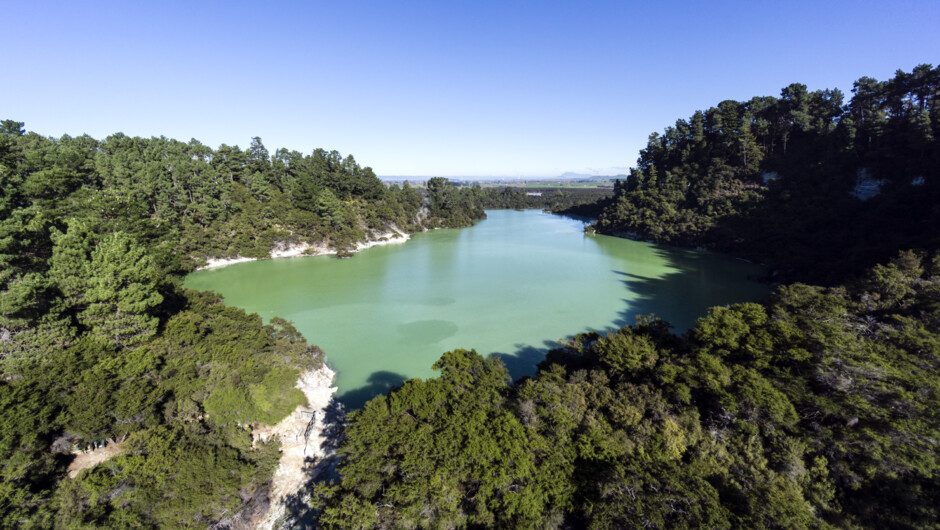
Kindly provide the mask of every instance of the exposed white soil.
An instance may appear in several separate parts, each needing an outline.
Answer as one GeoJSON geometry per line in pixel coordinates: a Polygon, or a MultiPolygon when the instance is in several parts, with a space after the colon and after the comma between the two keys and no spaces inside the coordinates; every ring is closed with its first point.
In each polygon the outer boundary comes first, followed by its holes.
{"type": "Polygon", "coordinates": [[[298,495],[305,484],[311,477],[314,467],[325,455],[323,430],[325,426],[326,410],[337,388],[332,385],[334,373],[325,364],[320,369],[303,373],[297,383],[297,388],[301,389],[307,398],[308,404],[300,406],[286,418],[274,426],[261,425],[254,429],[252,434],[255,443],[268,440],[276,436],[281,441],[281,456],[278,467],[273,476],[269,496],[270,507],[264,517],[255,528],[262,529],[272,529],[286,514],[286,501],[288,497],[298,495]]]}
{"type": "Polygon", "coordinates": [[[292,245],[277,244],[270,252],[270,258],[274,259],[276,258],[291,257],[295,257],[303,255],[310,249],[315,248],[305,242],[300,244],[292,245]]]}
{"type": "Polygon", "coordinates": [[[203,270],[217,268],[239,263],[254,261],[256,260],[256,258],[244,257],[237,257],[235,258],[211,258],[207,259],[207,265],[199,267],[196,270],[203,270]]]}
{"type": "MultiPolygon", "coordinates": [[[[305,496],[304,487],[321,472],[328,471],[329,457],[334,453],[326,429],[330,426],[327,410],[337,389],[332,384],[335,373],[324,363],[321,368],[302,373],[296,384],[306,397],[307,404],[298,406],[291,414],[275,425],[255,425],[251,432],[255,444],[277,437],[281,443],[281,457],[268,492],[268,501],[255,503],[254,515],[247,515],[241,523],[230,522],[220,527],[235,528],[249,527],[268,530],[279,527],[294,514],[287,514],[287,501],[292,497],[305,496]]],[[[91,468],[120,454],[123,444],[109,440],[106,446],[86,451],[71,451],[76,456],[68,468],[68,476],[73,479],[83,470],[91,468]]]]}
{"type": "Polygon", "coordinates": [[[356,251],[358,251],[377,246],[393,244],[399,244],[404,243],[410,239],[411,235],[393,231],[378,235],[378,239],[357,243],[356,251]]]}
{"type": "MultiPolygon", "coordinates": [[[[297,257],[327,255],[337,255],[337,250],[330,248],[324,244],[316,244],[302,243],[294,244],[278,243],[268,256],[272,259],[291,257],[297,257]]],[[[382,245],[403,243],[410,239],[410,235],[399,231],[394,226],[392,231],[372,235],[373,239],[357,243],[353,253],[369,248],[382,245]]],[[[233,258],[209,258],[206,265],[197,268],[196,270],[204,270],[218,268],[234,264],[253,261],[257,258],[243,257],[233,258]]]]}

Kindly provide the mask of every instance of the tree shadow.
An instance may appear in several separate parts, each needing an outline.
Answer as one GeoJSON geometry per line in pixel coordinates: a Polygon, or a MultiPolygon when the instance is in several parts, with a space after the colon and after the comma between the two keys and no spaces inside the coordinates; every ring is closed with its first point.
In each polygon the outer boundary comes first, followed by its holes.
{"type": "Polygon", "coordinates": [[[523,344],[515,344],[516,351],[512,353],[498,352],[494,352],[489,356],[499,358],[506,367],[509,374],[513,381],[526,377],[535,375],[537,364],[542,361],[549,350],[559,347],[557,341],[544,340],[542,348],[531,345],[523,344]]]}
{"type": "Polygon", "coordinates": [[[398,387],[409,378],[403,375],[397,373],[386,371],[377,371],[370,375],[365,386],[347,391],[338,396],[337,400],[343,404],[347,410],[354,410],[362,408],[367,401],[380,394],[386,394],[393,389],[398,387]]]}
{"type": "MultiPolygon", "coordinates": [[[[769,286],[755,281],[765,273],[762,268],[724,255],[656,245],[653,250],[656,259],[667,272],[656,277],[644,276],[631,272],[628,268],[610,270],[617,275],[625,289],[624,306],[614,317],[607,328],[599,329],[588,327],[580,332],[596,332],[602,335],[624,326],[635,324],[638,316],[651,314],[669,323],[677,333],[682,333],[693,327],[698,319],[706,315],[710,307],[763,299],[768,294],[769,286]]],[[[492,354],[503,362],[513,380],[535,375],[538,364],[542,362],[549,351],[559,347],[559,341],[543,340],[542,345],[516,344],[513,352],[496,352],[492,354]]],[[[569,337],[557,337],[564,340],[569,337]]]]}
{"type": "Polygon", "coordinates": [[[332,397],[324,410],[323,425],[321,432],[322,441],[321,448],[328,453],[337,449],[345,439],[346,411],[347,409],[343,403],[332,397]]]}
{"type": "Polygon", "coordinates": [[[596,221],[596,216],[588,215],[582,215],[570,210],[565,210],[557,212],[550,212],[554,215],[576,221],[580,222],[584,225],[586,225],[596,221]]]}
{"type": "Polygon", "coordinates": [[[701,251],[658,246],[654,252],[666,265],[670,272],[655,278],[640,276],[629,271],[613,269],[612,272],[619,276],[630,297],[622,299],[626,307],[618,314],[615,324],[621,326],[634,324],[637,316],[652,314],[672,324],[677,332],[681,333],[693,327],[698,319],[706,315],[710,307],[752,301],[759,301],[767,297],[770,289],[768,285],[757,280],[764,277],[765,270],[759,266],[727,256],[701,251]]]}
{"type": "Polygon", "coordinates": [[[847,279],[895,256],[899,249],[936,247],[940,242],[940,210],[936,205],[940,187],[910,186],[912,176],[922,173],[903,170],[903,157],[884,158],[884,166],[868,155],[864,161],[851,156],[852,160],[815,153],[819,163],[808,164],[794,160],[778,169],[780,177],[768,183],[763,198],[741,211],[715,219],[714,225],[698,238],[716,250],[742,255],[772,265],[775,279],[785,283],[797,281],[828,286],[840,284],[847,279]],[[864,170],[889,180],[877,195],[866,200],[858,200],[853,193],[864,170]]]}

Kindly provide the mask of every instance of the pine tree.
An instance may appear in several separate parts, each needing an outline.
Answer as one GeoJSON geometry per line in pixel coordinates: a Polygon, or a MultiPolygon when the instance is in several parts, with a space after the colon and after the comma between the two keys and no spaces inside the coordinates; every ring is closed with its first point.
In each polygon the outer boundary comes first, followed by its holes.
{"type": "Polygon", "coordinates": [[[150,337],[157,331],[158,319],[151,315],[151,311],[164,300],[158,289],[160,273],[143,247],[136,244],[128,235],[118,232],[103,240],[91,254],[91,259],[85,268],[88,288],[85,294],[87,308],[79,315],[80,319],[89,329],[91,334],[119,346],[130,346],[150,337]]]}
{"type": "Polygon", "coordinates": [[[67,305],[73,308],[83,303],[88,285],[88,279],[85,273],[94,244],[93,236],[84,222],[73,219],[68,222],[67,230],[63,233],[55,229],[51,230],[51,238],[54,244],[49,275],[51,279],[58,287],[67,305]]]}

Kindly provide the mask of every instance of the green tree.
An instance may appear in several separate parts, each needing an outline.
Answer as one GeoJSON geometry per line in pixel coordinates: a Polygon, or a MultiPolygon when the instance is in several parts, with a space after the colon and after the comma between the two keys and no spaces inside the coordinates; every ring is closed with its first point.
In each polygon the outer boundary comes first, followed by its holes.
{"type": "Polygon", "coordinates": [[[158,290],[161,274],[145,250],[125,234],[118,232],[102,240],[91,254],[89,263],[81,270],[86,275],[87,289],[83,300],[86,306],[79,316],[80,321],[87,326],[92,334],[118,346],[132,346],[150,337],[157,331],[158,319],[152,312],[164,299],[158,290]]]}

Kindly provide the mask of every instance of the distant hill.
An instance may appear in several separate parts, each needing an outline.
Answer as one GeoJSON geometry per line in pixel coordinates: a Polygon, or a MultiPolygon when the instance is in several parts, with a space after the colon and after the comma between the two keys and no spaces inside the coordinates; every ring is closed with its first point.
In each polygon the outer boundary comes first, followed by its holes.
{"type": "Polygon", "coordinates": [[[568,171],[556,178],[560,179],[570,180],[577,179],[602,179],[625,178],[630,168],[625,167],[607,167],[605,168],[590,168],[585,172],[580,172],[568,171]]]}
{"type": "MultiPolygon", "coordinates": [[[[626,173],[604,175],[596,174],[569,172],[553,177],[549,176],[543,177],[522,177],[506,176],[502,177],[490,176],[471,176],[447,177],[451,182],[466,181],[488,182],[541,181],[591,180],[598,180],[627,179],[626,173]]],[[[432,177],[422,176],[380,175],[378,178],[386,182],[401,182],[408,181],[412,183],[425,181],[432,177]]]]}
{"type": "Polygon", "coordinates": [[[624,179],[628,176],[626,174],[608,175],[597,175],[582,173],[566,172],[561,175],[550,180],[601,180],[620,179],[624,179]]]}

